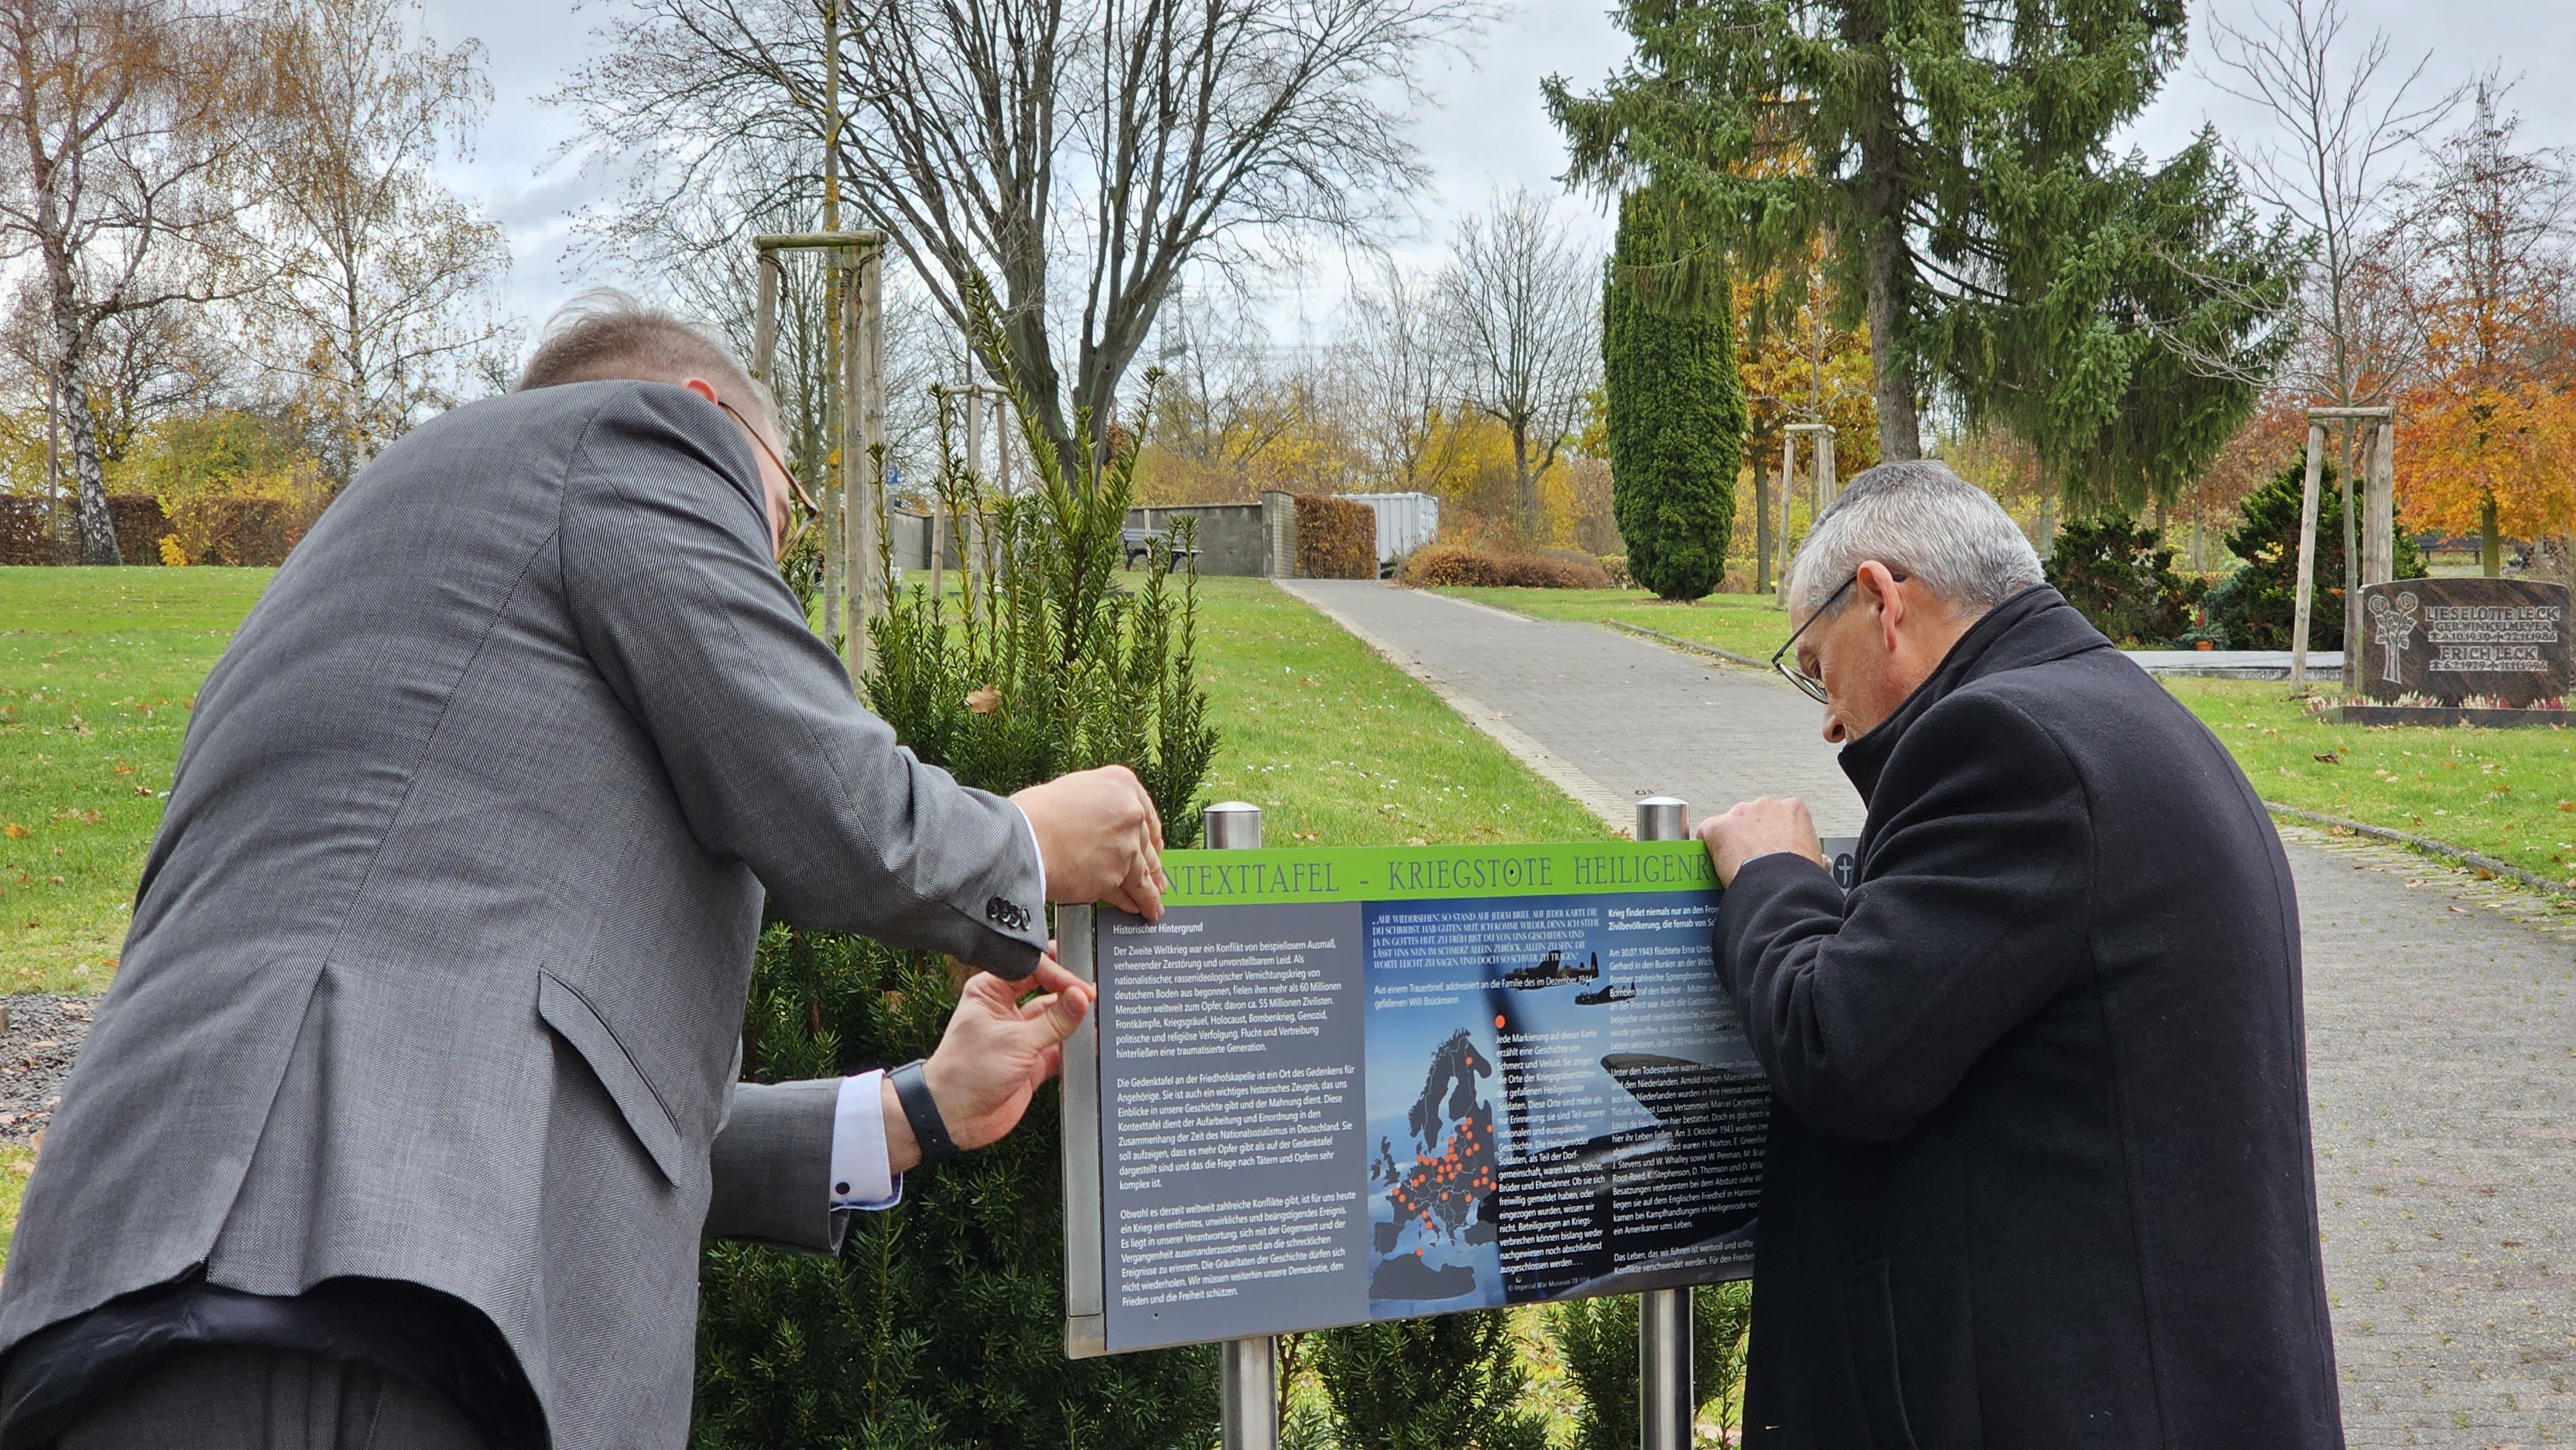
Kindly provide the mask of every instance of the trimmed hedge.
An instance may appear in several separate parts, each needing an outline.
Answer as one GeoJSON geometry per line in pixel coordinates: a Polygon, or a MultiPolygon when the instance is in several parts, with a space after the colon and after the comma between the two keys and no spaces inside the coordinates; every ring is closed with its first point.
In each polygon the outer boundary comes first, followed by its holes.
{"type": "Polygon", "coordinates": [[[1609,576],[1597,565],[1562,557],[1549,558],[1515,554],[1500,554],[1457,545],[1430,545],[1415,552],[1407,562],[1402,581],[1409,586],[1526,587],[1589,589],[1611,588],[1609,576]]]}
{"type": "Polygon", "coordinates": [[[1296,575],[1307,578],[1374,578],[1379,575],[1374,510],[1367,505],[1326,495],[1294,495],[1296,538],[1296,575]]]}
{"type": "Polygon", "coordinates": [[[0,495],[0,565],[55,565],[66,561],[63,542],[53,530],[51,509],[46,499],[15,495],[0,495]]]}
{"type": "MultiPolygon", "coordinates": [[[[180,504],[204,542],[201,549],[190,552],[189,563],[228,566],[272,567],[280,564],[312,523],[295,504],[274,498],[197,498],[180,504]]],[[[161,500],[151,494],[123,493],[108,497],[122,561],[130,566],[162,564],[161,538],[193,532],[168,514],[161,500]]]]}
{"type": "Polygon", "coordinates": [[[129,565],[159,565],[163,560],[158,546],[160,538],[172,532],[172,527],[158,498],[150,494],[121,493],[108,495],[109,512],[122,562],[129,565]]]}

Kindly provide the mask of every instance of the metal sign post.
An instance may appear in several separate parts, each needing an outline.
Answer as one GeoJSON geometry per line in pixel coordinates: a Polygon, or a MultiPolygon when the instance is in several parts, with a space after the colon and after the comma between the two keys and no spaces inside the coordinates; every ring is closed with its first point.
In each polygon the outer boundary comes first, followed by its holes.
{"type": "MultiPolygon", "coordinates": [[[[1275,1336],[1259,1336],[1226,1341],[1219,1346],[1220,1440],[1222,1450],[1277,1450],[1279,1421],[1279,1393],[1275,1336]]],[[[1259,806],[1239,801],[1213,803],[1203,811],[1203,844],[1210,849],[1258,849],[1262,842],[1262,818],[1259,806]]]]}
{"type": "MultiPolygon", "coordinates": [[[[1696,1409],[1693,1381],[1693,1289],[1686,1288],[1650,1290],[1640,1295],[1639,1336],[1641,1450],[1692,1450],[1696,1409]]],[[[1690,835],[1688,803],[1673,797],[1652,797],[1636,803],[1633,839],[1640,841],[1685,841],[1690,835]]]]}

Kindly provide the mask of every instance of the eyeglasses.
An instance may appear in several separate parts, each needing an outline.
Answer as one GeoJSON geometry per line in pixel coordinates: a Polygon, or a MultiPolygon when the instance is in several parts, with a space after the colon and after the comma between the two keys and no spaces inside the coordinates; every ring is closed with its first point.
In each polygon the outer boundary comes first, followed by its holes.
{"type": "MultiPolygon", "coordinates": [[[[1809,675],[1790,658],[1796,640],[1811,626],[1828,613],[1843,594],[1853,588],[1859,576],[1856,571],[1829,594],[1771,658],[1771,668],[1819,704],[1830,704],[1827,688],[1821,680],[1809,675]]],[[[1890,577],[1894,582],[1904,582],[1908,576],[1904,572],[1891,570],[1890,577]]]]}
{"type": "Polygon", "coordinates": [[[807,529],[819,514],[820,508],[785,462],[766,440],[759,429],[734,406],[719,399],[717,405],[735,418],[789,483],[792,503],[801,506],[802,513],[792,519],[778,550],[778,555],[782,560],[795,549],[807,529]]]}

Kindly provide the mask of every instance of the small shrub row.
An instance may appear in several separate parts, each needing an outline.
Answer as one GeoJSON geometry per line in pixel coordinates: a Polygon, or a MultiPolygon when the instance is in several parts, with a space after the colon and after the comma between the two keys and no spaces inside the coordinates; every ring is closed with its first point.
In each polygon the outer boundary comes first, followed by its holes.
{"type": "MultiPolygon", "coordinates": [[[[115,493],[108,496],[109,513],[122,561],[130,566],[184,563],[263,567],[279,565],[313,522],[314,509],[291,500],[257,497],[200,497],[179,499],[172,505],[149,493],[115,493]]],[[[0,494],[0,566],[75,564],[80,556],[75,505],[66,498],[58,519],[44,498],[0,494]]]]}
{"type": "Polygon", "coordinates": [[[1376,578],[1378,573],[1374,510],[1366,505],[1326,495],[1301,494],[1294,497],[1296,536],[1296,573],[1301,578],[1376,578]]]}
{"type": "Polygon", "coordinates": [[[1598,589],[1611,587],[1610,577],[1593,558],[1566,550],[1547,555],[1505,554],[1459,545],[1430,545],[1416,551],[1407,561],[1402,582],[1413,587],[1451,586],[1598,589]]]}

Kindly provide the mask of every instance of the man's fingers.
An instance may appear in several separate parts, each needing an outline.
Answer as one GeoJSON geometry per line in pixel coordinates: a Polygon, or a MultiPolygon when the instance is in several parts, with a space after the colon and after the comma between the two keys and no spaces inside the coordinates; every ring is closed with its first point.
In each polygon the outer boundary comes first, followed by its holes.
{"type": "Polygon", "coordinates": [[[1140,861],[1124,885],[1125,892],[1137,903],[1136,912],[1150,920],[1158,920],[1162,914],[1161,885],[1158,881],[1159,871],[1148,868],[1140,861]]]}
{"type": "Polygon", "coordinates": [[[1046,1048],[1040,1055],[1037,1081],[1041,1082],[1060,1076],[1062,1069],[1062,1049],[1059,1045],[1046,1048]]]}
{"type": "Polygon", "coordinates": [[[1017,985],[1017,990],[1023,994],[1032,991],[1057,992],[1085,986],[1082,979],[1063,966],[1058,958],[1051,954],[1041,958],[1037,967],[1030,976],[1017,985]]]}
{"type": "Polygon", "coordinates": [[[1079,984],[1070,989],[1035,999],[1019,1008],[1022,1025],[1043,1034],[1040,1049],[1052,1048],[1070,1037],[1078,1028],[1088,1009],[1088,995],[1079,984]]]}

